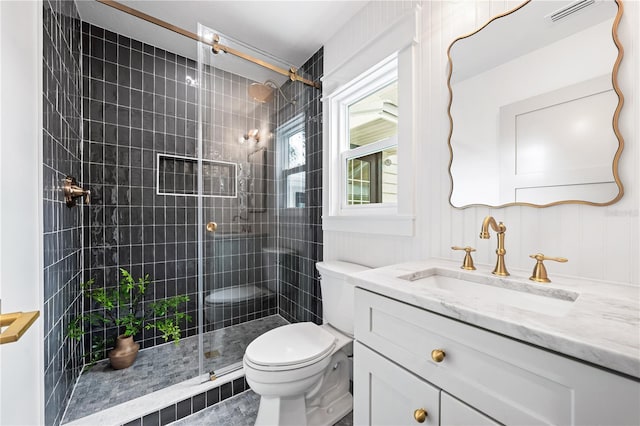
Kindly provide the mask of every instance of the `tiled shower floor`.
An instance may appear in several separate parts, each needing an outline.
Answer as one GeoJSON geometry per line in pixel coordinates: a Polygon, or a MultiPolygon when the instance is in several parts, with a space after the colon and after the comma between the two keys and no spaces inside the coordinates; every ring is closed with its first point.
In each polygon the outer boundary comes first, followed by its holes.
{"type": "MultiPolygon", "coordinates": [[[[64,417],[63,424],[89,415],[194,377],[198,375],[197,336],[181,339],[179,346],[169,343],[140,351],[134,364],[125,370],[112,370],[108,360],[100,362],[82,374],[75,388],[64,417]]],[[[240,361],[248,344],[254,339],[265,332],[279,326],[288,324],[279,314],[267,317],[207,333],[204,337],[204,352],[216,353],[212,358],[205,358],[205,371],[211,371],[240,361]]]]}

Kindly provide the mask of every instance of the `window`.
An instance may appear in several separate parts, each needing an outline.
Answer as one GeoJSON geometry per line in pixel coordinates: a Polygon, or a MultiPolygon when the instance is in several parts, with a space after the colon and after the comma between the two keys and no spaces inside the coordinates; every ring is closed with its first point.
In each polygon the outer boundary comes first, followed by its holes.
{"type": "Polygon", "coordinates": [[[282,204],[284,208],[300,208],[305,207],[306,203],[305,186],[306,188],[306,173],[305,169],[306,161],[306,142],[304,122],[304,115],[299,115],[283,125],[280,130],[279,143],[281,147],[282,183],[283,181],[282,190],[283,200],[282,204]]]}
{"type": "Polygon", "coordinates": [[[339,97],[340,121],[342,122],[337,147],[339,151],[341,184],[340,197],[340,206],[342,210],[357,210],[386,207],[391,209],[397,202],[397,140],[399,115],[398,110],[398,102],[397,57],[392,57],[375,67],[368,75],[358,79],[339,97]]]}
{"type": "Polygon", "coordinates": [[[348,123],[349,131],[342,157],[346,158],[346,205],[385,204],[397,202],[397,146],[398,100],[397,79],[389,84],[385,84],[389,78],[388,74],[375,83],[386,85],[348,106],[348,123]]]}
{"type": "Polygon", "coordinates": [[[419,65],[417,43],[419,31],[420,8],[417,7],[382,32],[375,40],[360,49],[342,63],[336,62],[335,70],[326,72],[323,80],[324,128],[323,175],[324,200],[323,209],[323,229],[328,231],[353,232],[402,236],[412,236],[414,231],[414,148],[417,122],[414,116],[419,83],[418,72],[419,65]]]}
{"type": "Polygon", "coordinates": [[[351,205],[383,203],[397,203],[397,148],[395,145],[378,152],[354,158],[347,158],[347,179],[346,204],[351,205]]]}

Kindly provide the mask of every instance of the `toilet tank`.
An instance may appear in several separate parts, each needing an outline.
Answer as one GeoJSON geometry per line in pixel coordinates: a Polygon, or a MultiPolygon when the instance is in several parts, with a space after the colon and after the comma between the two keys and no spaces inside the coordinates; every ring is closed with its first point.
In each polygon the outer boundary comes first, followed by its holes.
{"type": "Polygon", "coordinates": [[[316,266],[321,276],[321,286],[323,313],[324,322],[329,324],[340,331],[349,336],[353,336],[354,318],[354,300],[355,286],[347,281],[347,276],[354,273],[364,271],[371,268],[362,265],[340,261],[327,261],[317,263],[316,266]]]}

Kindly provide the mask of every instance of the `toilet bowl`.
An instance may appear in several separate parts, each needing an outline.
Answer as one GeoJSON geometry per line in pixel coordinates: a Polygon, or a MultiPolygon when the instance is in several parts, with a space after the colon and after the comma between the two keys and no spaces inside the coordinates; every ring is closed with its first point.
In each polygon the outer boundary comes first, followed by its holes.
{"type": "Polygon", "coordinates": [[[204,302],[205,308],[204,313],[206,322],[215,326],[214,328],[221,328],[225,325],[225,321],[229,321],[233,318],[237,318],[254,311],[251,304],[256,304],[259,306],[268,306],[275,305],[275,293],[266,288],[262,288],[252,284],[239,285],[241,286],[227,287],[214,290],[206,296],[204,302]]]}
{"type": "Polygon", "coordinates": [[[247,382],[254,392],[261,396],[256,425],[332,425],[351,411],[353,399],[349,391],[350,370],[348,356],[352,347],[353,329],[353,297],[354,287],[346,281],[346,275],[368,269],[360,265],[336,261],[319,263],[318,269],[322,275],[321,282],[326,323],[320,326],[310,322],[295,323],[279,327],[260,336],[250,343],[242,360],[247,382]],[[327,308],[333,302],[342,309],[327,308]]]}

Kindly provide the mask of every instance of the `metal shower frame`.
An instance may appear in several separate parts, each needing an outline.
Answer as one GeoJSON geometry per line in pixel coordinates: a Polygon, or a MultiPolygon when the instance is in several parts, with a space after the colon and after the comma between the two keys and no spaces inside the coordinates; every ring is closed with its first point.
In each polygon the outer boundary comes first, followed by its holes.
{"type": "Polygon", "coordinates": [[[219,43],[219,35],[214,35],[213,40],[207,40],[194,33],[157,18],[113,0],[95,0],[100,3],[141,19],[194,40],[201,42],[212,47],[213,53],[217,54],[221,51],[225,53],[230,54],[258,65],[280,74],[286,76],[292,81],[299,81],[305,84],[321,90],[321,83],[307,79],[298,75],[296,68],[291,67],[287,70],[227,46],[219,43]]]}

